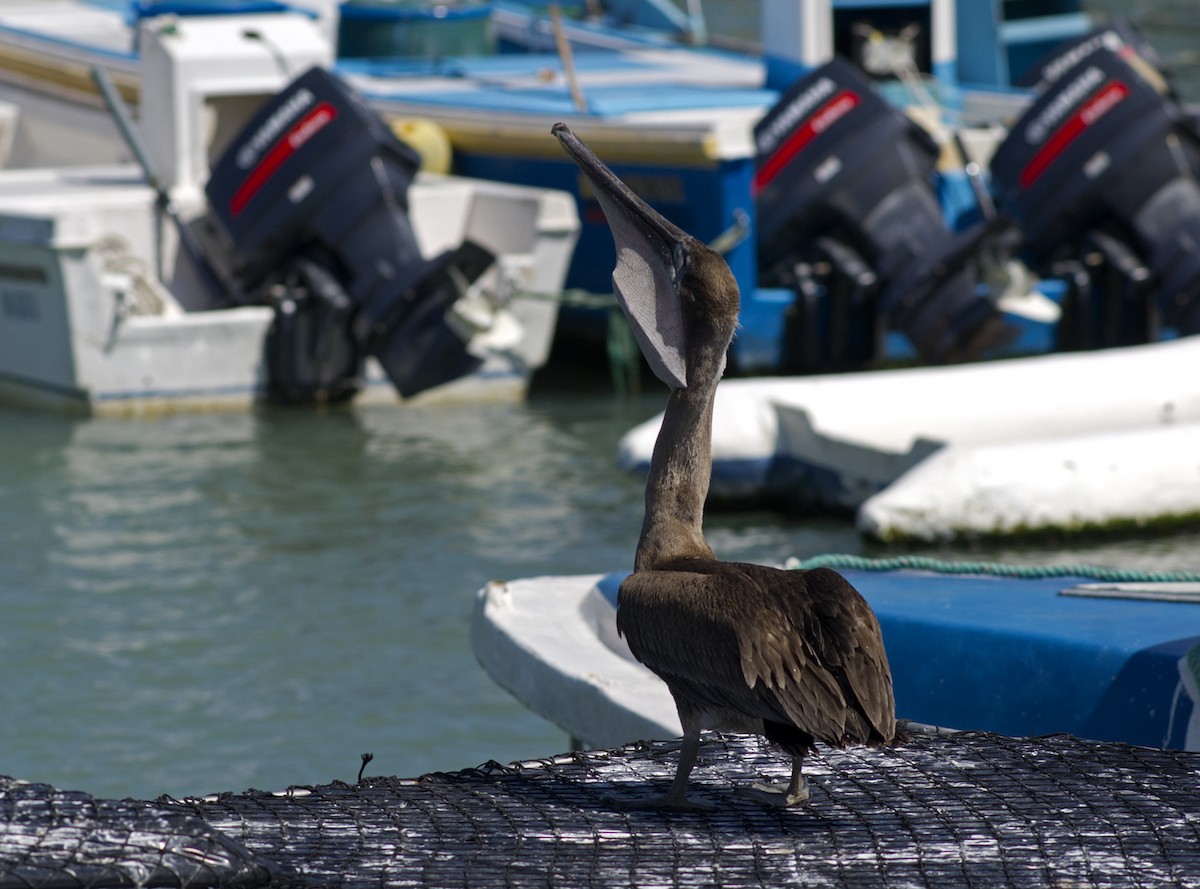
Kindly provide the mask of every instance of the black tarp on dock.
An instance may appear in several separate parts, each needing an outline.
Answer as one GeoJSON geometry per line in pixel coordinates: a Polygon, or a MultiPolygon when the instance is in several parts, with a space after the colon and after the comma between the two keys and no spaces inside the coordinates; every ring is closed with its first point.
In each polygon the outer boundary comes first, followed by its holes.
{"type": "Polygon", "coordinates": [[[138,803],[102,801],[37,785],[0,782],[0,887],[309,885],[359,887],[580,886],[1023,886],[1200,887],[1200,755],[1057,737],[1021,740],[980,733],[916,736],[905,746],[887,750],[824,750],[805,765],[813,796],[803,807],[780,812],[737,798],[731,786],[765,777],[784,780],[788,764],[756,737],[707,736],[693,779],[693,795],[716,806],[713,812],[661,812],[623,808],[619,800],[665,787],[674,771],[678,742],[647,743],[503,766],[497,764],[410,780],[371,777],[360,783],[138,803]]]}

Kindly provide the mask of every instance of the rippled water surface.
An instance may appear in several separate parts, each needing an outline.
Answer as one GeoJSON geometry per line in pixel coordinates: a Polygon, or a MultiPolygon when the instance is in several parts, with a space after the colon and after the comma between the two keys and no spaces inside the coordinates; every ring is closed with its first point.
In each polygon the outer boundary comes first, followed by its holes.
{"type": "Polygon", "coordinates": [[[0,643],[6,678],[0,689],[0,771],[113,794],[149,794],[354,777],[361,751],[374,751],[382,769],[409,773],[560,747],[563,739],[513,705],[482,676],[466,649],[465,623],[474,590],[490,578],[554,571],[583,571],[627,561],[629,528],[589,520],[595,512],[637,521],[637,484],[611,470],[611,444],[621,420],[569,409],[554,415],[533,407],[176,417],[149,422],[72,421],[1,413],[5,431],[0,450],[3,630],[0,643]]]}
{"type": "MultiPolygon", "coordinates": [[[[476,665],[467,641],[467,623],[475,591],[489,579],[603,571],[629,566],[641,520],[642,483],[614,468],[615,445],[621,431],[661,407],[661,394],[622,404],[609,397],[553,395],[526,405],[180,416],[147,421],[75,420],[0,410],[0,665],[0,772],[110,796],[148,797],[355,778],[362,752],[374,752],[373,772],[407,775],[561,752],[565,735],[510,700],[476,665]]],[[[837,522],[797,523],[754,513],[712,516],[709,537],[724,558],[777,561],[794,554],[863,551],[851,527],[837,522]]],[[[1193,537],[1105,544],[1067,552],[1041,549],[939,553],[1035,562],[1079,560],[1139,567],[1200,568],[1193,537]]]]}
{"type": "MultiPolygon", "coordinates": [[[[555,752],[566,746],[563,734],[524,712],[481,673],[468,648],[465,627],[475,591],[488,579],[605,570],[628,565],[640,520],[641,484],[613,468],[614,440],[630,423],[649,412],[603,400],[557,400],[547,405],[364,411],[323,415],[284,412],[172,417],[143,422],[64,419],[0,411],[0,621],[0,772],[109,795],[154,795],[353,778],[365,750],[377,754],[373,769],[406,774],[555,752]]],[[[777,527],[739,522],[720,532],[729,550],[750,558],[787,550],[790,536],[777,527]]]]}

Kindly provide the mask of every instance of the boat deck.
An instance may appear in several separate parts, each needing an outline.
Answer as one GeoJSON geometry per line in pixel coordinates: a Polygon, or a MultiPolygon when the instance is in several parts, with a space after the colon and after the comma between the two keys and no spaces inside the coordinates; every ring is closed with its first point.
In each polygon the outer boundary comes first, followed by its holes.
{"type": "MultiPolygon", "coordinates": [[[[764,66],[759,59],[722,50],[648,46],[617,51],[581,52],[573,64],[592,115],[608,118],[670,111],[712,118],[714,109],[747,109],[757,115],[776,101],[778,92],[764,88],[764,66]]],[[[337,70],[373,101],[421,103],[433,109],[443,105],[499,112],[561,116],[575,113],[560,57],[554,53],[513,53],[478,57],[342,59],[337,70]]],[[[0,0],[0,63],[6,62],[6,54],[25,49],[56,60],[109,67],[115,64],[123,71],[137,61],[135,28],[128,4],[117,0],[0,0]]],[[[21,66],[19,73],[28,78],[32,72],[21,66]]],[[[50,71],[49,80],[61,78],[50,71]]]]}
{"type": "Polygon", "coordinates": [[[129,3],[103,2],[79,0],[0,0],[0,31],[10,38],[36,38],[37,44],[50,50],[73,51],[129,60],[135,59],[133,28],[129,25],[129,3]]]}
{"type": "Polygon", "coordinates": [[[763,67],[758,61],[713,51],[674,48],[582,53],[573,62],[585,109],[577,108],[560,58],[546,54],[519,54],[443,60],[339,60],[336,70],[377,108],[393,114],[432,114],[440,121],[461,119],[464,126],[481,114],[488,127],[503,129],[510,117],[541,130],[543,122],[561,119],[611,125],[649,120],[661,126],[735,126],[745,130],[741,141],[746,141],[755,121],[778,99],[778,92],[763,87],[763,67]]]}
{"type": "Polygon", "coordinates": [[[1107,887],[1200,886],[1200,755],[1084,741],[1066,735],[1024,741],[991,734],[927,734],[891,750],[823,750],[806,764],[813,795],[806,806],[779,812],[734,797],[729,785],[768,776],[781,781],[788,766],[755,737],[711,735],[704,741],[692,793],[716,806],[712,812],[666,813],[625,808],[618,800],[666,787],[675,767],[678,742],[657,742],[403,780],[382,777],[273,794],[254,791],[181,801],[102,801],[37,785],[0,782],[0,887],[153,885],[494,886],[1048,886],[1107,887]]]}

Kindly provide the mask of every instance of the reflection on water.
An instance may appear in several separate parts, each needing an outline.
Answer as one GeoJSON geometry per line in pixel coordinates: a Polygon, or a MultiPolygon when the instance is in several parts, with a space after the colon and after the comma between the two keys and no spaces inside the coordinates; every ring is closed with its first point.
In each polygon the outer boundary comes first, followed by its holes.
{"type": "Polygon", "coordinates": [[[510,702],[476,667],[467,649],[465,623],[474,590],[490,578],[548,571],[578,572],[627,563],[641,508],[638,483],[615,472],[611,456],[615,435],[637,417],[566,412],[557,418],[527,407],[456,410],[175,417],[153,422],[76,421],[0,413],[6,432],[0,453],[2,555],[0,651],[7,669],[0,696],[0,771],[109,794],[150,795],[353,777],[365,749],[377,753],[379,768],[406,774],[561,748],[562,736],[510,702]],[[598,532],[587,516],[598,509],[611,519],[598,532]]]}
{"type": "MultiPolygon", "coordinates": [[[[379,770],[406,774],[555,752],[565,737],[509,700],[477,667],[467,645],[466,624],[474,592],[488,580],[548,573],[587,573],[629,565],[641,515],[641,482],[616,471],[613,457],[618,434],[660,406],[655,398],[623,408],[606,399],[554,399],[540,406],[181,416],[149,422],[79,421],[13,412],[0,413],[5,434],[0,445],[0,616],[0,655],[6,667],[0,694],[0,772],[105,794],[146,796],[353,778],[362,751],[375,752],[379,770]]],[[[715,539],[740,558],[782,558],[790,549],[788,531],[764,516],[757,522],[735,519],[715,539]]]]}

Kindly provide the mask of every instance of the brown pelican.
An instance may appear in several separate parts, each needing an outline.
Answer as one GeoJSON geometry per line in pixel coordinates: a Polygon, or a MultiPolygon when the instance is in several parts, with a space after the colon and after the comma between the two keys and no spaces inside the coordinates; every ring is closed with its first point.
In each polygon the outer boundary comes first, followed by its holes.
{"type": "Polygon", "coordinates": [[[791,806],[808,798],[801,762],[817,741],[830,745],[893,743],[897,734],[891,678],[878,621],[867,603],[848,581],[830,569],[795,571],[717,561],[702,532],[702,514],[711,472],[711,428],[714,397],[737,321],[740,300],[736,281],[722,257],[660,216],[622,183],[570,129],[560,122],[551,129],[591,182],[613,234],[618,256],[613,278],[618,297],[651,368],[671,389],[647,479],[644,521],[635,556],[635,571],[620,585],[617,626],[636,658],[668,683],[685,730],[678,768],[669,792],[645,805],[706,809],[686,798],[687,781],[698,754],[700,731],[706,728],[756,731],[793,756],[792,778],[786,787],[758,784],[743,793],[774,805],[791,806]]]}

